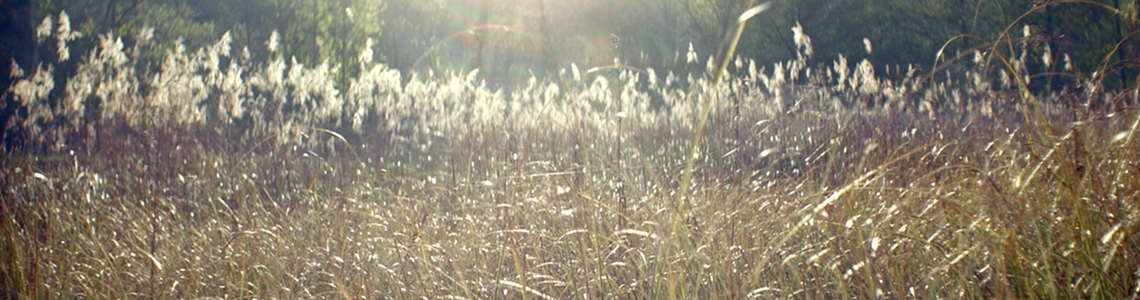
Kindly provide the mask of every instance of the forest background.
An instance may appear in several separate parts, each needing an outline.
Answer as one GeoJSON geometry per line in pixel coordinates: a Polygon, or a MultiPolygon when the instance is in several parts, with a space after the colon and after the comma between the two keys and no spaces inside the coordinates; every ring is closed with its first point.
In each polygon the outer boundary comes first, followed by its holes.
{"type": "MultiPolygon", "coordinates": [[[[490,83],[507,87],[532,75],[543,76],[574,63],[587,68],[618,63],[636,68],[677,71],[686,67],[688,49],[696,50],[702,60],[726,46],[725,35],[747,3],[737,0],[570,1],[456,0],[390,1],[382,0],[49,0],[21,1],[6,0],[3,5],[12,18],[5,34],[15,34],[30,42],[32,29],[44,18],[66,10],[75,29],[82,34],[71,47],[82,54],[96,43],[98,35],[109,32],[128,40],[145,28],[152,28],[159,44],[144,58],[156,63],[170,49],[181,42],[190,50],[211,43],[227,32],[232,35],[235,49],[247,48],[254,58],[268,61],[284,53],[304,65],[315,66],[325,62],[342,67],[338,75],[342,81],[359,73],[360,53],[372,48],[370,61],[385,64],[406,73],[480,70],[480,75],[490,83]],[[272,52],[266,45],[275,31],[280,51],[272,52]]],[[[1096,5],[1111,6],[1135,15],[1134,0],[1071,1],[1073,5],[1051,5],[1020,20],[1024,13],[1045,3],[1040,0],[801,0],[772,2],[771,12],[749,23],[741,39],[738,55],[763,63],[792,60],[798,53],[789,29],[798,22],[813,39],[814,52],[808,64],[831,62],[842,54],[854,61],[870,59],[880,77],[900,77],[890,72],[892,68],[914,66],[925,72],[938,63],[934,54],[945,52],[951,54],[990,42],[1019,21],[1029,26],[1040,45],[1031,56],[1050,55],[1058,62],[1068,53],[1077,72],[1095,70],[1120,40],[1125,42],[1121,57],[1136,52],[1133,41],[1123,37],[1136,28],[1096,5]]],[[[31,70],[37,57],[50,55],[51,47],[38,47],[44,54],[28,53],[38,48],[5,41],[5,55],[3,71],[13,60],[31,70]]],[[[1127,69],[1105,85],[1121,88],[1135,72],[1127,69]]],[[[1033,87],[1036,91],[1056,83],[1052,80],[1039,80],[1033,87]]],[[[58,66],[64,77],[69,66],[58,66]]]]}

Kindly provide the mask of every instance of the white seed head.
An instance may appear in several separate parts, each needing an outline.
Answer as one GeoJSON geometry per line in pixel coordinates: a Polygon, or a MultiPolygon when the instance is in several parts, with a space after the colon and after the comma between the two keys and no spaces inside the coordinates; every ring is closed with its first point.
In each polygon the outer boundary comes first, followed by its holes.
{"type": "Polygon", "coordinates": [[[14,57],[10,59],[10,78],[17,78],[22,77],[24,76],[24,72],[20,67],[16,61],[14,57]]]}
{"type": "Polygon", "coordinates": [[[46,38],[52,34],[53,26],[53,21],[51,16],[46,16],[43,20],[40,25],[36,29],[36,33],[37,43],[42,43],[46,38]]]}
{"type": "Polygon", "coordinates": [[[374,53],[372,49],[373,43],[374,42],[372,38],[368,38],[366,42],[365,47],[360,56],[357,60],[362,64],[367,64],[371,63],[373,59],[374,53]]]}
{"type": "Polygon", "coordinates": [[[695,51],[692,43],[690,41],[689,45],[689,49],[688,49],[686,62],[689,63],[693,63],[697,61],[697,55],[695,51]]]}
{"type": "Polygon", "coordinates": [[[137,43],[147,43],[153,38],[154,34],[154,27],[144,26],[139,32],[136,38],[137,43]]]}
{"type": "Polygon", "coordinates": [[[797,21],[796,25],[791,28],[793,32],[793,39],[798,51],[800,51],[803,56],[808,57],[812,56],[813,53],[811,40],[810,37],[805,34],[804,33],[802,25],[797,21]]]}
{"type": "Polygon", "coordinates": [[[65,61],[69,59],[69,51],[66,43],[82,36],[79,32],[75,32],[71,30],[69,15],[65,12],[60,12],[58,19],[58,25],[56,28],[57,52],[60,61],[65,61]]]}
{"type": "Polygon", "coordinates": [[[267,42],[268,49],[272,52],[277,52],[278,48],[279,40],[279,35],[278,31],[275,30],[271,32],[269,39],[267,42]]]}

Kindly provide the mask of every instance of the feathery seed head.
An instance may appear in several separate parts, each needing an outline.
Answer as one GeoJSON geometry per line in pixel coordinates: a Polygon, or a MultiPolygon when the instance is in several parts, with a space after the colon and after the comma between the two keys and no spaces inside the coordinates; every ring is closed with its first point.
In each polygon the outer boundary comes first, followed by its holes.
{"type": "Polygon", "coordinates": [[[58,25],[56,28],[57,52],[59,61],[67,61],[70,57],[67,45],[68,42],[76,39],[82,37],[82,34],[71,30],[70,23],[70,18],[66,12],[60,12],[58,20],[58,25]]]}
{"type": "Polygon", "coordinates": [[[136,39],[136,43],[143,44],[147,43],[153,38],[154,34],[154,28],[149,26],[145,26],[140,29],[136,39]]]}
{"type": "Polygon", "coordinates": [[[53,20],[51,16],[46,16],[40,24],[36,29],[36,33],[37,43],[41,43],[48,37],[52,34],[53,28],[53,20]]]}
{"type": "Polygon", "coordinates": [[[810,37],[804,34],[802,25],[798,22],[796,22],[796,25],[792,27],[793,35],[793,40],[798,52],[799,50],[803,56],[808,57],[812,56],[812,45],[810,37]]]}
{"type": "Polygon", "coordinates": [[[361,64],[368,64],[372,62],[374,54],[372,48],[374,42],[372,38],[367,38],[364,49],[361,54],[358,60],[361,64]]]}
{"type": "Polygon", "coordinates": [[[278,49],[279,43],[279,35],[278,31],[275,30],[271,32],[268,42],[267,40],[267,45],[270,52],[276,53],[278,49]]]}
{"type": "Polygon", "coordinates": [[[692,64],[690,63],[695,63],[698,59],[692,43],[690,41],[689,45],[686,62],[692,64]]]}
{"type": "Polygon", "coordinates": [[[14,57],[10,59],[10,78],[19,78],[24,76],[24,72],[20,67],[16,61],[14,57]]]}

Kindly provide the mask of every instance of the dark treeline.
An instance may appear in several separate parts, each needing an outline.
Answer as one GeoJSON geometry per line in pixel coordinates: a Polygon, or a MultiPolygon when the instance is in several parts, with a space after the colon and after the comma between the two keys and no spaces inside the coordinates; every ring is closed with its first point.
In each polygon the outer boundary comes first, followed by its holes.
{"type": "MultiPolygon", "coordinates": [[[[145,28],[152,28],[160,46],[151,48],[149,58],[156,59],[178,42],[192,49],[211,43],[227,32],[231,33],[236,49],[247,47],[254,57],[269,59],[282,54],[310,67],[325,62],[341,67],[340,77],[352,78],[366,48],[372,49],[371,61],[384,63],[405,72],[481,69],[481,75],[495,83],[551,73],[572,63],[587,68],[619,63],[637,68],[676,70],[684,68],[690,43],[702,61],[724,47],[726,34],[751,0],[558,1],[462,0],[393,1],[389,0],[262,0],[240,1],[212,0],[39,0],[35,1],[5,1],[6,22],[26,26],[67,11],[74,29],[83,34],[73,47],[80,53],[101,34],[112,33],[129,39],[145,28]],[[278,32],[276,51],[269,51],[271,33],[278,32]],[[20,8],[34,13],[11,13],[20,8]]],[[[818,64],[836,60],[842,54],[852,61],[871,60],[882,76],[891,76],[889,67],[913,65],[927,72],[936,64],[935,56],[945,44],[948,57],[1000,40],[1006,34],[1015,41],[1024,37],[1025,26],[1029,26],[1034,56],[1052,55],[1052,61],[1063,62],[1063,54],[1070,54],[1074,69],[1088,73],[1103,68],[1106,60],[1121,60],[1133,49],[1131,41],[1115,53],[1116,43],[1133,33],[1136,8],[1133,0],[1100,0],[1084,1],[1032,0],[990,1],[978,0],[773,0],[771,12],[750,22],[737,52],[743,57],[755,59],[762,64],[793,59],[797,53],[789,28],[799,22],[811,39],[815,54],[808,61],[818,64]]],[[[31,31],[5,24],[5,43],[5,66],[14,54],[21,65],[32,65],[29,44],[31,31]]],[[[1121,86],[1128,72],[1109,86],[1121,86]]],[[[51,53],[52,47],[40,46],[40,51],[51,53]]],[[[1042,66],[1041,73],[1055,71],[1042,66]]]]}

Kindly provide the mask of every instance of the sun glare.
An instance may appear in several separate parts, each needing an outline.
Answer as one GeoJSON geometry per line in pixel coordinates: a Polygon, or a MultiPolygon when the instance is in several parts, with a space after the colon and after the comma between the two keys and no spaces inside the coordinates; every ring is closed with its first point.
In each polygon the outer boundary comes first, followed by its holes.
{"type": "Polygon", "coordinates": [[[601,17],[596,5],[592,5],[590,1],[510,1],[446,0],[445,4],[448,17],[448,34],[437,41],[437,47],[425,55],[440,64],[435,66],[423,65],[424,58],[416,63],[416,69],[433,68],[468,70],[479,68],[485,77],[494,81],[518,80],[517,76],[525,76],[530,72],[549,72],[557,65],[572,62],[580,63],[591,67],[614,63],[616,56],[616,42],[619,38],[614,33],[617,21],[601,17]],[[554,49],[551,44],[578,44],[584,46],[572,51],[554,49]]]}

